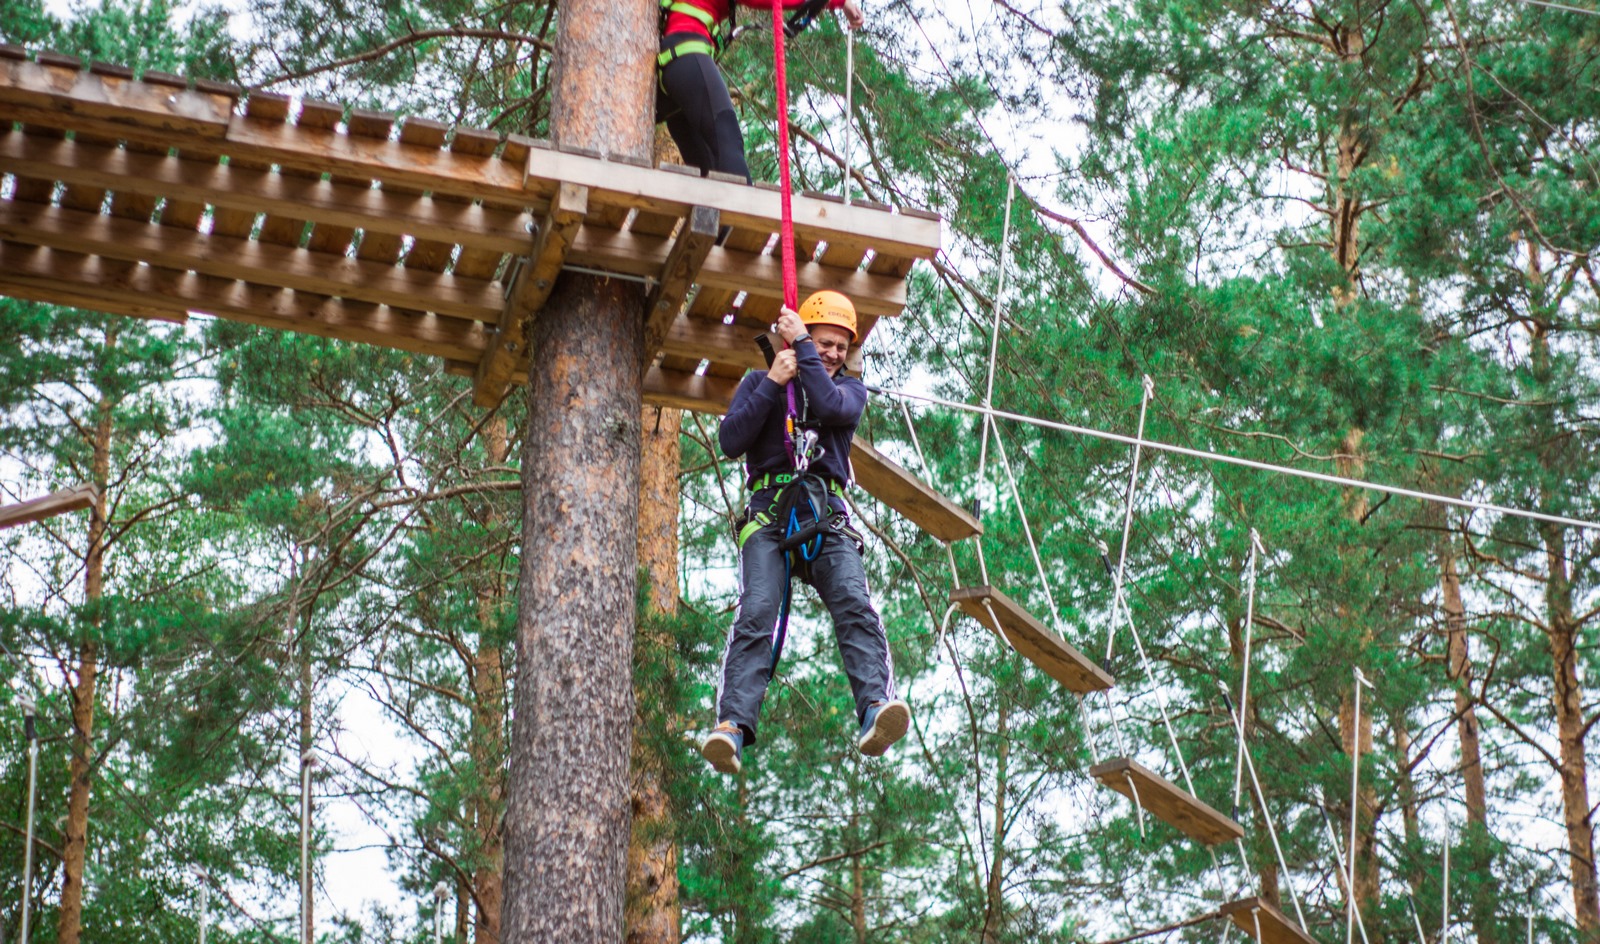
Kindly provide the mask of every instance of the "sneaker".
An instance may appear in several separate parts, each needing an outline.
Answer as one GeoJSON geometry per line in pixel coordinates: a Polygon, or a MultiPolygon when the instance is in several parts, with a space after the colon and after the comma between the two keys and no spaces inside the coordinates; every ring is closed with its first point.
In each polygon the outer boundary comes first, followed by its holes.
{"type": "Polygon", "coordinates": [[[724,721],[718,723],[711,733],[701,745],[700,751],[715,770],[721,773],[735,775],[741,772],[741,754],[743,739],[743,733],[734,723],[724,721]]]}
{"type": "Polygon", "coordinates": [[[892,745],[906,734],[910,724],[909,706],[903,701],[896,699],[885,702],[874,702],[867,710],[858,740],[858,748],[863,755],[880,756],[892,745]]]}

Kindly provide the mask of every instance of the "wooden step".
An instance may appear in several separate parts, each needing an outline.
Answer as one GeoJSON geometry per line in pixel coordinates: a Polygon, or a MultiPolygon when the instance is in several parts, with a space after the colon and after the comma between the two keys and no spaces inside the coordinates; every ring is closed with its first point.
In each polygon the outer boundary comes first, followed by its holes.
{"type": "Polygon", "coordinates": [[[15,504],[0,506],[0,529],[40,521],[61,514],[91,507],[98,497],[98,489],[90,483],[54,492],[49,495],[15,504]]]}
{"type": "Polygon", "coordinates": [[[1248,936],[1255,937],[1259,926],[1259,944],[1316,944],[1315,940],[1272,905],[1259,897],[1252,897],[1223,905],[1220,912],[1228,918],[1248,936]]]}
{"type": "Polygon", "coordinates": [[[980,535],[983,527],[970,513],[945,497],[903,467],[881,454],[868,442],[857,435],[851,446],[851,461],[856,481],[860,486],[929,534],[947,543],[980,535]]]}
{"type": "Polygon", "coordinates": [[[1242,838],[1244,831],[1239,824],[1158,774],[1129,758],[1116,758],[1091,768],[1090,775],[1106,786],[1139,804],[1154,816],[1193,839],[1206,845],[1213,845],[1242,838]]]}
{"type": "Polygon", "coordinates": [[[998,634],[1043,671],[1071,691],[1081,694],[1112,688],[1114,681],[1107,673],[1009,598],[991,586],[981,585],[954,589],[949,598],[968,615],[998,634]],[[990,620],[990,608],[1001,625],[997,626],[990,620]]]}

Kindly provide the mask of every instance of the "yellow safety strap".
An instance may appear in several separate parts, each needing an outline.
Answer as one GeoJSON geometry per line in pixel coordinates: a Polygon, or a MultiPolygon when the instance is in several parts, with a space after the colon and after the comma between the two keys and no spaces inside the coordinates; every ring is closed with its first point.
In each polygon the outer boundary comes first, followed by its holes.
{"type": "Polygon", "coordinates": [[[695,54],[703,54],[715,58],[716,52],[715,47],[709,42],[702,40],[689,40],[680,43],[658,54],[658,67],[664,67],[679,57],[695,54]]]}

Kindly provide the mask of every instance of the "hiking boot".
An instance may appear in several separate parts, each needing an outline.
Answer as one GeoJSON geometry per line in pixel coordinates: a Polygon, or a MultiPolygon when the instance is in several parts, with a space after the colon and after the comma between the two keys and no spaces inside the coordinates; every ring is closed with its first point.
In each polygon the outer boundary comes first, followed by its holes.
{"type": "Polygon", "coordinates": [[[910,725],[909,707],[903,700],[895,700],[875,702],[868,707],[858,740],[858,748],[863,755],[880,756],[893,744],[905,735],[910,725]]]}
{"type": "Polygon", "coordinates": [[[743,734],[739,727],[731,722],[724,721],[718,723],[711,733],[701,745],[700,752],[717,772],[734,775],[741,773],[741,753],[743,741],[743,734]]]}

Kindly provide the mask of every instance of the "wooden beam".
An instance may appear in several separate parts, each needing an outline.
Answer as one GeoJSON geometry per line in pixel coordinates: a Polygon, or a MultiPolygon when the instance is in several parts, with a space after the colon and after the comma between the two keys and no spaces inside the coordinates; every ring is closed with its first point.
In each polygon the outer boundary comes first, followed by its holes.
{"type": "Polygon", "coordinates": [[[950,597],[966,614],[999,635],[1044,672],[1074,693],[1083,694],[1111,688],[1115,682],[1107,673],[1004,594],[989,585],[953,589],[950,597]],[[991,620],[989,609],[995,614],[991,620]]]}
{"type": "Polygon", "coordinates": [[[1256,938],[1260,944],[1318,944],[1315,940],[1270,903],[1258,897],[1252,897],[1224,904],[1220,911],[1248,936],[1256,938]]]}
{"type": "MultiPolygon", "coordinates": [[[[625,231],[612,231],[586,226],[579,232],[568,258],[576,264],[631,275],[655,277],[661,273],[672,245],[672,240],[625,231]]],[[[824,289],[838,291],[851,298],[859,313],[893,317],[903,312],[908,294],[904,280],[863,271],[824,266],[814,262],[803,262],[796,266],[801,295],[824,289]]],[[[779,301],[783,298],[781,261],[771,255],[724,246],[712,246],[698,275],[700,287],[747,293],[779,301]]]]}
{"type": "Polygon", "coordinates": [[[499,284],[401,268],[233,237],[211,235],[59,208],[0,200],[0,240],[128,261],[139,261],[171,269],[191,269],[201,274],[400,307],[426,306],[439,314],[494,323],[502,304],[499,284]]]}
{"type": "Polygon", "coordinates": [[[1177,829],[1193,840],[1209,846],[1242,838],[1245,832],[1239,824],[1160,775],[1129,758],[1116,758],[1091,767],[1090,774],[1094,779],[1138,804],[1161,820],[1177,829]]]}
{"type": "Polygon", "coordinates": [[[699,375],[655,367],[645,375],[644,398],[646,404],[678,408],[695,412],[717,414],[725,413],[739,382],[737,379],[699,375]]]}
{"type": "Polygon", "coordinates": [[[649,296],[645,311],[645,360],[647,367],[661,348],[670,327],[678,320],[685,299],[695,281],[719,233],[720,219],[717,210],[696,206],[692,210],[686,224],[673,243],[656,286],[649,296]]]}
{"type": "Polygon", "coordinates": [[[668,356],[689,358],[697,361],[707,359],[717,364],[732,365],[746,370],[766,368],[765,359],[752,339],[759,332],[737,325],[731,325],[683,314],[672,323],[659,349],[668,356]]]}
{"type": "Polygon", "coordinates": [[[871,444],[857,435],[851,447],[851,465],[856,481],[863,488],[926,532],[946,543],[980,535],[983,529],[976,518],[904,468],[877,451],[871,444]]]}
{"type": "Polygon", "coordinates": [[[56,120],[44,124],[66,130],[94,130],[85,123],[107,122],[113,135],[119,125],[173,137],[220,139],[226,134],[237,98],[233,95],[167,87],[69,67],[0,58],[0,113],[39,112],[56,120]]]}
{"type": "Polygon", "coordinates": [[[46,496],[15,504],[0,506],[0,529],[41,521],[58,515],[92,507],[98,498],[98,490],[94,484],[84,484],[52,493],[46,496]]]}
{"type": "Polygon", "coordinates": [[[526,323],[548,300],[574,237],[587,212],[587,191],[583,188],[565,184],[559,189],[528,256],[517,274],[501,311],[493,340],[476,371],[474,386],[474,402],[483,409],[495,406],[505,394],[513,368],[526,356],[526,323]]]}
{"type": "MultiPolygon", "coordinates": [[[[129,317],[184,325],[188,320],[187,308],[165,300],[146,297],[137,299],[123,298],[117,312],[106,311],[107,297],[103,293],[98,295],[61,284],[15,279],[8,273],[0,273],[0,295],[17,299],[46,304],[76,308],[86,311],[110,313],[129,317]]],[[[115,263],[130,268],[133,264],[115,263]]]]}
{"type": "Polygon", "coordinates": [[[230,320],[448,358],[477,361],[486,346],[488,330],[481,324],[352,300],[334,298],[146,265],[130,266],[115,260],[0,241],[0,294],[26,290],[68,290],[98,302],[93,309],[115,314],[139,314],[142,305],[212,314],[230,320]]]}
{"type": "Polygon", "coordinates": [[[0,172],[98,187],[149,198],[187,201],[245,213],[295,214],[320,224],[360,227],[368,232],[457,242],[466,247],[519,253],[527,249],[533,218],[530,214],[465,203],[435,201],[430,197],[292,176],[211,161],[206,162],[116,148],[93,147],[78,141],[53,140],[27,135],[0,135],[0,172]]]}
{"type": "MultiPolygon", "coordinates": [[[[599,205],[619,205],[684,216],[693,205],[718,209],[724,225],[774,228],[781,215],[779,193],[715,179],[689,176],[556,150],[534,150],[528,154],[526,175],[531,187],[551,187],[565,181],[589,186],[593,200],[599,205]]],[[[833,243],[864,242],[883,254],[930,259],[941,246],[940,222],[860,207],[849,207],[796,194],[791,203],[797,237],[833,243]]]]}

